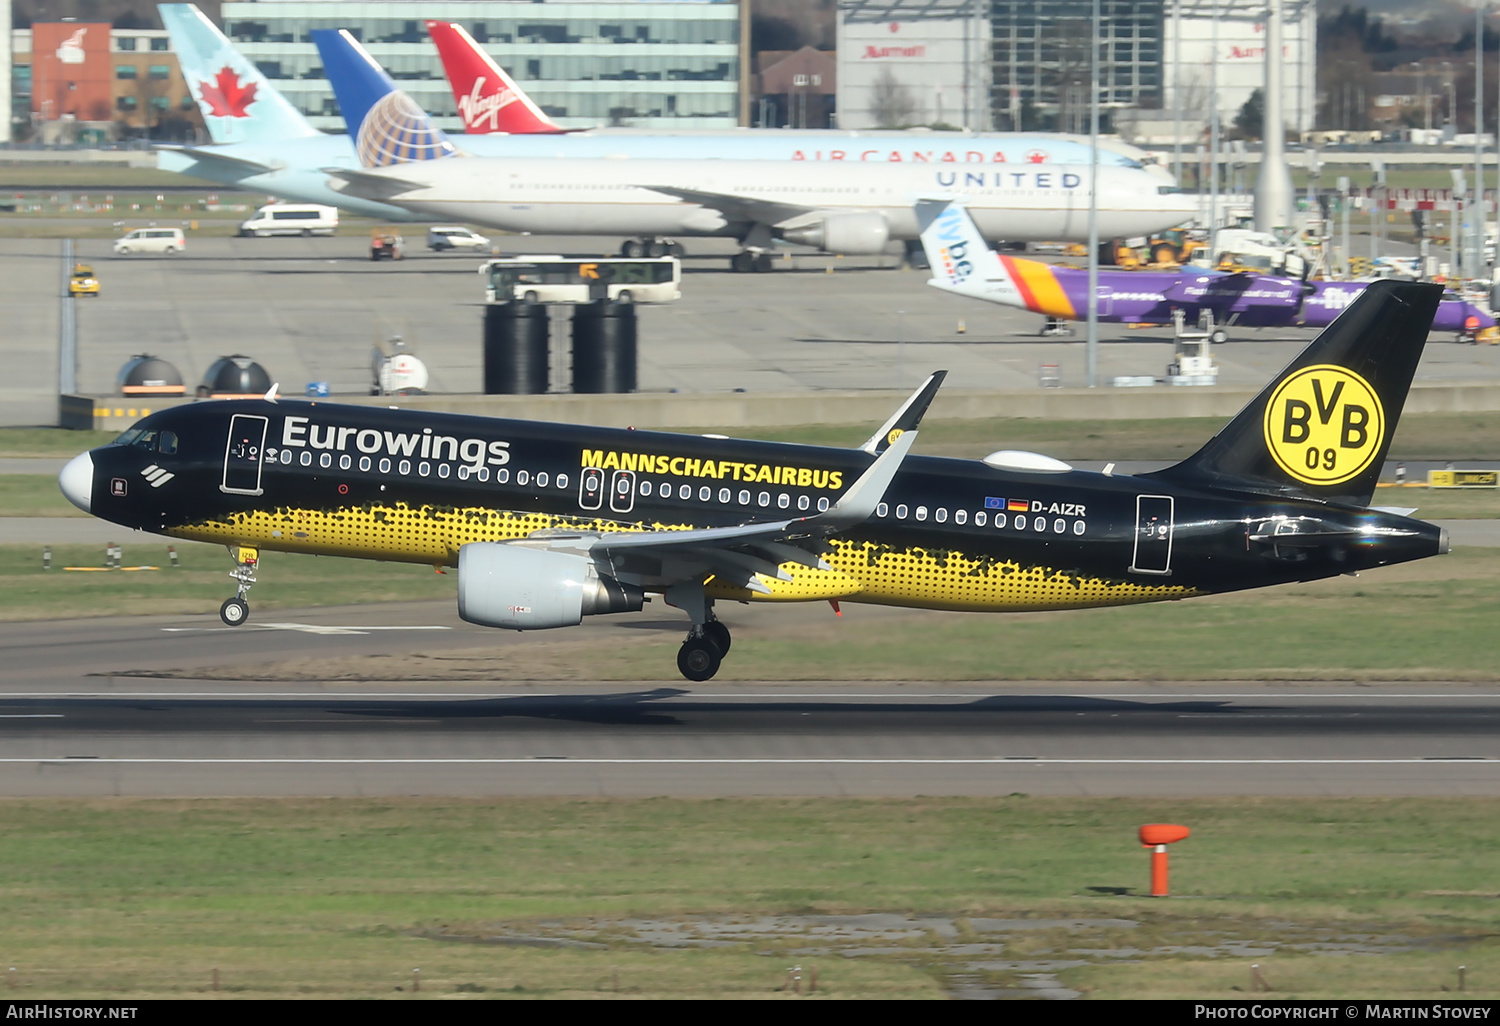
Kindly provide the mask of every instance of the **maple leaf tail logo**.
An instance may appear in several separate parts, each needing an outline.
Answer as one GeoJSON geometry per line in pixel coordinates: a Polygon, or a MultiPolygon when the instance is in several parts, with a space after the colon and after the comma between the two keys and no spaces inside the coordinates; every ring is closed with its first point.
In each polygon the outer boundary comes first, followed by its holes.
{"type": "Polygon", "coordinates": [[[215,75],[214,79],[202,82],[199,89],[201,101],[209,106],[208,115],[218,117],[249,118],[248,107],[255,102],[258,85],[253,81],[242,85],[236,72],[226,65],[215,75]]]}

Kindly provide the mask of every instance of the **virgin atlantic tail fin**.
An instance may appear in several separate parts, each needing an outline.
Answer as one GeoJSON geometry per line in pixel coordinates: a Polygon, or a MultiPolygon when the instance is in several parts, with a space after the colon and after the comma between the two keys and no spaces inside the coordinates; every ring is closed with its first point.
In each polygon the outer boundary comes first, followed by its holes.
{"type": "Polygon", "coordinates": [[[555,124],[480,46],[460,24],[429,19],[425,25],[437,48],[467,133],[556,134],[566,131],[555,124]]]}

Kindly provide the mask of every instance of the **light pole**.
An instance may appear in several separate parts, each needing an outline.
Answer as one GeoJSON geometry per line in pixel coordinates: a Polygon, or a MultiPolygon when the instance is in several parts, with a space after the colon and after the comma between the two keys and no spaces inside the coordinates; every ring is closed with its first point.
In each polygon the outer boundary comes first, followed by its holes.
{"type": "Polygon", "coordinates": [[[1099,90],[1100,0],[1092,0],[1091,15],[1090,120],[1090,174],[1088,224],[1089,246],[1086,349],[1086,375],[1087,387],[1097,387],[1098,359],[1098,273],[1099,255],[1098,202],[1099,90]]]}
{"type": "Polygon", "coordinates": [[[1181,143],[1182,121],[1181,70],[1181,0],[1173,0],[1172,11],[1173,52],[1172,57],[1173,74],[1172,79],[1174,122],[1173,151],[1173,172],[1180,188],[1182,181],[1182,164],[1181,143]]]}
{"type": "Polygon", "coordinates": [[[1471,221],[1472,257],[1466,262],[1470,277],[1479,277],[1484,264],[1484,238],[1485,230],[1483,144],[1484,24],[1485,4],[1475,3],[1475,60],[1474,179],[1471,221]]]}

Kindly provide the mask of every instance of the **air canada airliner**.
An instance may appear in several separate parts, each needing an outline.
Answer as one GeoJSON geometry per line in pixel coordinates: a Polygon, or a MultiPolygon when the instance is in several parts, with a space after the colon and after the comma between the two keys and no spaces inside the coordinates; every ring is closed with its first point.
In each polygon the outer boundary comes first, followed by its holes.
{"type": "MultiPolygon", "coordinates": [[[[318,131],[194,4],[159,4],[159,11],[188,87],[197,102],[213,145],[157,147],[159,168],[292,200],[340,206],[351,212],[386,220],[430,220],[432,216],[328,188],[326,168],[359,168],[349,136],[318,131]]],[[[526,128],[507,121],[509,135],[479,134],[496,127],[484,119],[484,112],[541,112],[513,86],[486,69],[466,79],[466,118],[473,126],[462,140],[465,150],[477,156],[545,157],[590,160],[607,158],[744,159],[849,163],[926,162],[950,170],[957,167],[973,171],[1039,163],[1087,164],[1089,147],[1074,137],[1021,133],[781,132],[555,132],[539,121],[526,128]]],[[[1103,147],[1099,155],[1100,164],[1139,168],[1138,155],[1103,147]]],[[[468,39],[471,54],[466,65],[493,63],[468,39]]]]}
{"type": "Polygon", "coordinates": [[[691,626],[678,654],[678,669],[692,681],[712,678],[731,647],[728,627],[714,615],[716,601],[853,602],[965,611],[1053,610],[1157,601],[1330,577],[1447,552],[1447,532],[1398,510],[1368,506],[1441,295],[1441,286],[1380,281],[1366,291],[1200,451],[1173,467],[1143,476],[1081,471],[1044,455],[1004,450],[978,461],[909,454],[944,374],[937,372],[858,450],[500,419],[276,398],[204,401],[153,413],[107,445],[75,457],[60,474],[61,491],[79,508],[122,526],[228,546],[239,588],[219,610],[226,624],[244,624],[262,551],[300,552],[457,567],[458,613],[470,623],[519,631],[574,626],[585,616],[639,610],[650,594],[685,612],[691,626]]]}

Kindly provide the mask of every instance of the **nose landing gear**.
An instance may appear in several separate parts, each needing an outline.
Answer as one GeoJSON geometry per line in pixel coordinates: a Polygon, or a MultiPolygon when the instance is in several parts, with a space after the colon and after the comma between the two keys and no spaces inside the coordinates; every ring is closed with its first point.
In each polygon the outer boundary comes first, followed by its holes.
{"type": "Polygon", "coordinates": [[[249,608],[246,597],[250,589],[256,582],[255,570],[258,565],[258,549],[244,546],[231,547],[230,551],[236,562],[235,569],[228,575],[237,582],[237,591],[235,596],[224,601],[221,606],[219,612],[222,621],[229,626],[240,626],[248,620],[249,608]]]}

